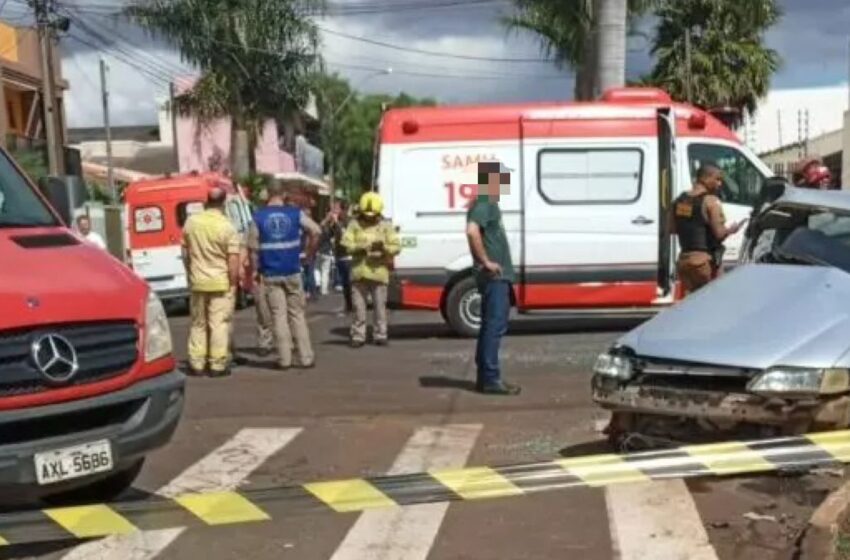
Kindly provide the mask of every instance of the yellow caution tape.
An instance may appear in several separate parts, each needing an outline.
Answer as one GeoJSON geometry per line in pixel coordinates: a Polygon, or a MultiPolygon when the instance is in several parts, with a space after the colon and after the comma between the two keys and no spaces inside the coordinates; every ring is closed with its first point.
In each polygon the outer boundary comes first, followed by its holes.
{"type": "Polygon", "coordinates": [[[87,538],[193,525],[216,526],[265,521],[297,513],[324,511],[345,513],[418,504],[510,497],[574,487],[599,487],[663,479],[760,473],[787,468],[810,467],[850,461],[850,430],[746,442],[730,442],[685,446],[675,449],[618,455],[604,454],[519,465],[438,470],[422,473],[320,482],[241,492],[216,492],[189,494],[170,498],[155,496],[141,500],[16,512],[0,514],[0,546],[77,538],[87,538]]]}

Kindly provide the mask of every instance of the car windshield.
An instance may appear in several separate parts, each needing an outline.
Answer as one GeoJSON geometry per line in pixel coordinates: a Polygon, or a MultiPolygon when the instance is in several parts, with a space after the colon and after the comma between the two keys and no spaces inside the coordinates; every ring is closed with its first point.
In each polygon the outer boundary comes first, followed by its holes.
{"type": "Polygon", "coordinates": [[[0,151],[0,228],[19,227],[33,227],[56,226],[58,222],[54,216],[28,183],[11,162],[8,156],[0,151]]]}
{"type": "Polygon", "coordinates": [[[783,226],[763,231],[756,241],[754,252],[754,261],[789,262],[787,261],[834,266],[850,273],[850,215],[827,211],[820,211],[808,213],[789,213],[787,222],[783,226]]]}

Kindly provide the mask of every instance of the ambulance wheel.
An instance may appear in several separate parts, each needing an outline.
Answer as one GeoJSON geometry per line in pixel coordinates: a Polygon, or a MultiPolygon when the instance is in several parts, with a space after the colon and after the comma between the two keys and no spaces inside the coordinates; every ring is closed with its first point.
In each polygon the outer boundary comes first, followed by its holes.
{"type": "Polygon", "coordinates": [[[474,278],[470,276],[460,281],[452,287],[446,299],[445,315],[449,325],[455,333],[463,337],[475,337],[478,333],[481,321],[481,298],[474,278]]]}

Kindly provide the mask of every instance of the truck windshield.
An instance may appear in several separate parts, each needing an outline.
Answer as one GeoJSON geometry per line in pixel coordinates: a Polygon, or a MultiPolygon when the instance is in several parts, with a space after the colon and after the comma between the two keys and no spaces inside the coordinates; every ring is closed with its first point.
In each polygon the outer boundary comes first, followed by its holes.
{"type": "Polygon", "coordinates": [[[48,209],[45,204],[37,195],[29,184],[13,165],[5,153],[0,152],[0,228],[7,227],[41,227],[58,225],[56,218],[48,209]]]}

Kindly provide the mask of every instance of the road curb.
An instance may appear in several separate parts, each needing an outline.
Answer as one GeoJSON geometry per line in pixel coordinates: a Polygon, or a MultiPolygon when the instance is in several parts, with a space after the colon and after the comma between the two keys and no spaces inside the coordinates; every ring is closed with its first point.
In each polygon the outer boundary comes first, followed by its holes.
{"type": "Polygon", "coordinates": [[[815,511],[811,517],[799,543],[798,549],[799,553],[798,560],[837,560],[836,550],[841,524],[850,514],[850,480],[830,494],[815,511]]]}

